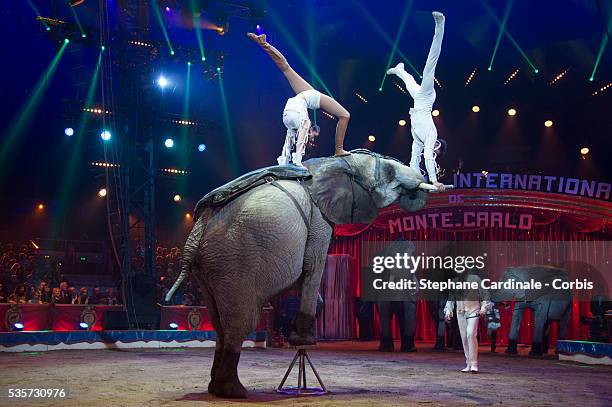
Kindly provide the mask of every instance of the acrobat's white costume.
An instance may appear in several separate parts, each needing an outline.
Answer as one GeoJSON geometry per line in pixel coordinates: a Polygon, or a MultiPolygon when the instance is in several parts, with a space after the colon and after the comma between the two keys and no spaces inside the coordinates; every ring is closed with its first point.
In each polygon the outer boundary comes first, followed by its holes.
{"type": "Polygon", "coordinates": [[[291,162],[297,165],[301,165],[301,161],[305,151],[305,146],[308,141],[308,132],[312,123],[309,118],[308,109],[314,110],[319,109],[320,105],[321,93],[313,89],[309,89],[298,94],[294,97],[288,99],[283,112],[283,123],[287,129],[285,142],[281,154],[277,159],[278,165],[285,165],[291,162]],[[301,130],[305,136],[302,140],[298,138],[298,134],[301,130]],[[295,151],[292,156],[291,151],[295,144],[295,151]]]}
{"type": "MultiPolygon", "coordinates": [[[[478,373],[478,342],[477,338],[478,328],[478,323],[481,315],[485,315],[489,311],[492,306],[488,291],[481,289],[459,292],[452,292],[447,302],[444,310],[446,319],[451,320],[453,313],[456,304],[457,319],[466,361],[466,367],[460,371],[478,373]]],[[[476,275],[470,274],[462,278],[454,280],[477,282],[480,287],[481,279],[476,275]]]]}
{"type": "Polygon", "coordinates": [[[411,131],[413,138],[410,167],[420,171],[421,156],[424,156],[426,171],[431,183],[437,183],[438,167],[434,150],[437,139],[437,131],[431,115],[433,104],[436,98],[436,93],[434,87],[434,78],[436,65],[440,55],[444,30],[445,16],[437,11],[432,13],[435,23],[435,32],[423,73],[423,77],[420,86],[412,76],[404,70],[404,64],[400,63],[395,67],[388,70],[387,74],[394,74],[404,81],[407,90],[414,101],[414,107],[410,109],[411,123],[411,131]]]}

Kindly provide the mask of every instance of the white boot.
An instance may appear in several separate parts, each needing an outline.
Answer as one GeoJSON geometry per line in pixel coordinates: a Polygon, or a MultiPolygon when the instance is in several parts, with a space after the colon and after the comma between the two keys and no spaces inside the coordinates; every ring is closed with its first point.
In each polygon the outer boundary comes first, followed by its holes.
{"type": "Polygon", "coordinates": [[[387,70],[387,74],[390,75],[390,74],[394,74],[399,76],[399,73],[405,71],[404,68],[404,63],[400,62],[394,67],[387,70]]]}
{"type": "Polygon", "coordinates": [[[461,370],[461,372],[466,373],[470,372],[471,368],[471,367],[468,363],[465,368],[461,370]]]}
{"type": "Polygon", "coordinates": [[[476,365],[471,365],[470,368],[470,372],[473,373],[478,373],[478,366],[476,365]]]}

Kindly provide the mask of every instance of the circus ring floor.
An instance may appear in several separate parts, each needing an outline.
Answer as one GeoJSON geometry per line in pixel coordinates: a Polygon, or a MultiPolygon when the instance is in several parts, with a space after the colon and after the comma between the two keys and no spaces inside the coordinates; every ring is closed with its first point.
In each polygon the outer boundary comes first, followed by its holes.
{"type": "Polygon", "coordinates": [[[421,343],[417,353],[380,353],[376,351],[377,342],[328,342],[319,344],[318,348],[308,352],[331,393],[327,395],[295,398],[279,395],[274,392],[294,354],[292,349],[244,349],[239,366],[239,376],[250,393],[249,399],[237,401],[218,399],[206,392],[214,349],[114,350],[81,350],[1,354],[0,405],[23,406],[206,406],[210,405],[297,406],[461,406],[484,405],[522,406],[612,406],[612,366],[590,366],[558,361],[553,354],[539,359],[526,357],[527,348],[521,348],[521,356],[505,356],[503,347],[491,355],[485,347],[481,347],[480,363],[481,373],[477,375],[459,373],[465,359],[460,351],[432,352],[430,343],[421,343]],[[6,398],[7,388],[68,387],[69,398],[64,400],[14,401],[6,398]]]}

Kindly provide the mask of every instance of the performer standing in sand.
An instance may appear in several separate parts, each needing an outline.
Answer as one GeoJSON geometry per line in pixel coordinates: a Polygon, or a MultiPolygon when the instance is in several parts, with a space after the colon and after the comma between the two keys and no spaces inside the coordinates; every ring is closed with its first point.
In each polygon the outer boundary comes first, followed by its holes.
{"type": "Polygon", "coordinates": [[[410,109],[411,123],[411,131],[413,138],[410,167],[420,171],[421,156],[424,156],[426,172],[430,182],[439,190],[443,191],[446,187],[437,180],[439,169],[436,160],[436,156],[443,156],[446,150],[446,141],[437,138],[437,131],[431,115],[433,104],[436,98],[436,93],[434,87],[434,78],[436,65],[440,55],[444,29],[445,18],[442,13],[436,11],[432,13],[435,23],[434,36],[423,73],[423,77],[420,85],[415,81],[414,77],[405,71],[403,63],[398,63],[395,67],[388,70],[386,74],[394,74],[404,81],[407,90],[414,101],[414,107],[410,109]]]}
{"type": "Polygon", "coordinates": [[[259,36],[248,32],[248,37],[259,45],[270,57],[285,76],[296,95],[288,100],[283,112],[283,122],[287,129],[285,143],[281,154],[277,160],[279,165],[284,165],[290,162],[300,166],[305,151],[305,147],[309,137],[318,135],[318,126],[313,126],[309,118],[308,109],[314,110],[321,108],[338,119],[335,137],[335,156],[346,156],[351,154],[344,150],[343,143],[350,116],[349,112],[334,99],[317,91],[290,67],[286,59],[278,50],[267,42],[265,33],[259,36]],[[295,144],[295,152],[291,154],[292,149],[295,144]]]}

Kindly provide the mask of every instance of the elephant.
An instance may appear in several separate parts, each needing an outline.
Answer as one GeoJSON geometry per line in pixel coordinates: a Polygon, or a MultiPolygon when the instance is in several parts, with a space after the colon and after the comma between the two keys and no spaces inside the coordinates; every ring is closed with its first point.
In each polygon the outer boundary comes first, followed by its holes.
{"type": "MultiPolygon", "coordinates": [[[[394,341],[392,335],[391,319],[394,313],[399,321],[401,345],[400,352],[415,352],[416,350],[414,339],[416,326],[417,289],[416,289],[405,294],[401,292],[385,293],[376,303],[379,315],[380,327],[380,340],[379,351],[384,352],[394,352],[394,341]]],[[[392,258],[397,253],[408,253],[411,257],[415,252],[415,245],[411,242],[399,238],[394,242],[389,244],[384,252],[379,255],[392,258]]],[[[413,281],[416,287],[418,282],[415,272],[407,276],[402,272],[398,272],[395,268],[390,270],[386,270],[379,277],[386,281],[399,281],[403,278],[407,278],[413,281]]]]}
{"type": "Polygon", "coordinates": [[[195,223],[185,245],[181,273],[167,297],[167,301],[187,273],[191,272],[199,283],[216,334],[216,345],[208,391],[219,397],[244,398],[248,393],[239,380],[237,370],[243,339],[256,328],[262,306],[272,297],[297,283],[301,293],[299,308],[288,342],[295,346],[315,344],[315,307],[326,256],[332,238],[333,224],[370,223],[378,214],[378,210],[397,202],[404,211],[420,210],[426,203],[427,192],[435,189],[434,185],[426,184],[420,172],[405,165],[401,161],[366,150],[352,150],[350,156],[314,158],[303,163],[307,171],[294,166],[274,166],[245,175],[206,195],[197,205],[194,217],[195,223]],[[298,173],[294,178],[288,174],[298,173]]]}
{"type": "Polygon", "coordinates": [[[515,305],[513,314],[508,346],[506,353],[511,354],[518,354],[517,347],[519,330],[523,315],[523,311],[528,308],[533,310],[535,314],[535,321],[533,341],[529,355],[540,356],[548,351],[548,339],[547,332],[551,321],[559,321],[559,339],[564,339],[571,310],[572,293],[571,289],[552,289],[553,280],[558,279],[568,281],[567,271],[557,267],[537,265],[510,267],[503,274],[502,281],[511,281],[509,280],[528,282],[532,279],[542,283],[543,288],[539,290],[523,290],[519,289],[513,290],[502,289],[498,290],[491,290],[491,297],[494,302],[503,302],[515,299],[515,305]]]}

